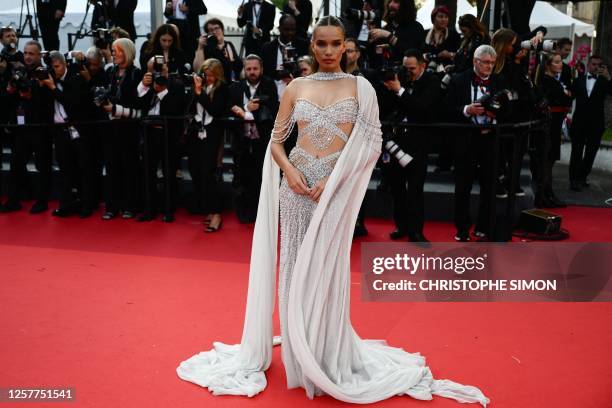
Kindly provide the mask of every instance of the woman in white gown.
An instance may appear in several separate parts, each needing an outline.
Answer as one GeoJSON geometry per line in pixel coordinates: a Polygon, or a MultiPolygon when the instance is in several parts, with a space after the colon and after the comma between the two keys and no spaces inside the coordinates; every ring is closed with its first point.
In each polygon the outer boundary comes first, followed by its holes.
{"type": "Polygon", "coordinates": [[[199,353],[182,362],[177,369],[179,377],[208,388],[214,395],[228,394],[254,396],[266,387],[265,371],[271,363],[273,344],[282,344],[282,360],[285,367],[288,388],[303,387],[308,397],[326,394],[343,401],[354,403],[370,403],[405,394],[426,401],[436,395],[453,398],[461,402],[475,402],[485,406],[489,401],[478,388],[459,384],[448,380],[435,380],[421,355],[390,346],[383,340],[363,340],[354,331],[349,316],[350,272],[350,251],[355,221],[375,164],[381,152],[382,142],[376,94],[367,80],[344,73],[340,68],[344,51],[344,28],[336,17],[323,17],[315,28],[311,45],[317,63],[314,74],[292,81],[284,92],[264,162],[263,179],[252,247],[246,313],[241,344],[231,345],[215,341],[211,350],[199,353]],[[273,337],[272,328],[276,282],[277,241],[279,211],[280,229],[279,312],[281,323],[281,336],[273,337]],[[299,127],[297,145],[287,157],[283,143],[295,126],[299,127]],[[280,181],[279,167],[285,176],[280,181]]]}

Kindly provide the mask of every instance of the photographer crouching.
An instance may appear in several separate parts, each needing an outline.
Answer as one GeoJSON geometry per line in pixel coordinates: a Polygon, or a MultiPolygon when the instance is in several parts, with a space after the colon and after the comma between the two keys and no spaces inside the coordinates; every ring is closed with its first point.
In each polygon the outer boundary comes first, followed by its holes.
{"type": "MultiPolygon", "coordinates": [[[[38,173],[38,187],[34,193],[35,202],[30,211],[31,215],[45,212],[48,208],[48,202],[50,191],[52,151],[52,141],[50,131],[45,127],[17,127],[15,131],[14,148],[11,155],[10,174],[7,193],[8,199],[0,208],[0,212],[11,212],[21,210],[20,188],[25,184],[27,172],[27,163],[33,155],[38,173]]],[[[48,77],[47,70],[41,65],[41,46],[39,42],[33,40],[26,43],[24,49],[24,65],[20,64],[14,67],[7,88],[7,105],[10,110],[9,123],[15,123],[19,125],[30,124],[44,124],[51,123],[53,116],[53,99],[49,89],[40,85],[37,79],[44,79],[48,77]]]]}
{"type": "MultiPolygon", "coordinates": [[[[479,175],[480,188],[478,216],[474,234],[479,240],[489,240],[492,234],[490,227],[491,203],[491,193],[494,186],[496,172],[492,158],[494,155],[493,130],[487,128],[459,130],[455,136],[455,209],[454,213],[456,230],[455,240],[465,242],[470,240],[470,194],[477,170],[479,175]]],[[[494,124],[503,116],[508,104],[503,102],[505,91],[505,85],[502,79],[493,72],[497,54],[490,45],[481,45],[474,51],[473,70],[468,70],[454,76],[449,83],[445,103],[448,110],[449,119],[461,123],[484,125],[494,124]]]]}
{"type": "MultiPolygon", "coordinates": [[[[94,205],[92,156],[90,145],[90,127],[85,125],[59,126],[54,128],[54,134],[55,152],[60,172],[60,191],[59,206],[52,214],[59,217],[64,217],[78,213],[82,219],[91,216],[94,205]],[[78,194],[76,198],[73,193],[73,188],[77,188],[78,194]]],[[[40,81],[41,85],[49,89],[53,97],[53,123],[58,124],[69,122],[88,120],[88,114],[89,94],[86,82],[76,70],[69,70],[64,55],[57,51],[53,51],[48,55],[52,71],[46,79],[40,81]]]]}
{"type": "MultiPolygon", "coordinates": [[[[393,213],[396,230],[390,233],[391,239],[398,239],[407,235],[411,242],[429,242],[423,233],[424,219],[424,196],[423,191],[427,166],[428,140],[426,129],[412,129],[399,126],[394,129],[393,139],[386,143],[386,147],[391,147],[393,154],[390,175],[391,192],[393,197],[393,213]],[[408,163],[397,158],[399,149],[411,156],[412,160],[408,163]],[[408,190],[405,186],[408,181],[408,190]]],[[[426,72],[426,62],[421,52],[415,48],[404,53],[403,66],[407,74],[403,82],[396,74],[393,79],[384,82],[385,87],[395,93],[398,110],[396,120],[409,123],[429,123],[435,120],[436,105],[439,101],[441,92],[440,82],[437,76],[430,72],[426,72]]]]}
{"type": "MultiPolygon", "coordinates": [[[[148,189],[144,212],[139,216],[138,221],[150,221],[154,219],[161,203],[157,180],[157,170],[161,166],[164,178],[164,183],[169,183],[162,191],[169,191],[169,199],[163,207],[164,211],[163,222],[170,222],[174,220],[174,211],[176,206],[177,186],[176,174],[178,165],[178,150],[179,136],[182,132],[182,120],[176,119],[167,119],[168,127],[166,133],[162,124],[148,125],[145,133],[147,150],[144,166],[145,175],[148,179],[148,189]]],[[[169,67],[162,56],[155,56],[149,61],[148,71],[144,76],[137,89],[144,110],[143,114],[151,116],[182,116],[184,106],[184,92],[169,86],[169,67]]]]}

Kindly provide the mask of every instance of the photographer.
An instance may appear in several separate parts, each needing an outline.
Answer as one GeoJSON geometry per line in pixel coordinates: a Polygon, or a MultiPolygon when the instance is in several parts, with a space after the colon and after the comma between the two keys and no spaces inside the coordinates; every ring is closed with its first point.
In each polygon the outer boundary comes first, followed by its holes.
{"type": "Polygon", "coordinates": [[[276,84],[279,97],[280,98],[289,82],[297,75],[297,58],[303,55],[307,55],[309,43],[301,38],[296,38],[296,22],[294,17],[290,15],[283,15],[279,21],[279,37],[267,43],[262,46],[261,56],[263,60],[264,68],[264,73],[274,79],[276,84]]]}
{"type": "Polygon", "coordinates": [[[312,21],[312,4],[310,0],[288,0],[283,9],[283,14],[290,14],[296,19],[296,37],[306,40],[308,40],[308,29],[312,21]]]}
{"type": "Polygon", "coordinates": [[[361,56],[361,52],[357,39],[349,37],[345,39],[346,57],[346,63],[347,65],[346,72],[350,73],[356,76],[361,75],[360,60],[361,56]]]}
{"type": "Polygon", "coordinates": [[[124,30],[128,33],[128,37],[122,38],[129,38],[133,41],[136,41],[136,31],[134,23],[134,13],[137,6],[137,0],[89,0],[94,6],[91,25],[92,29],[104,28],[102,29],[120,28],[124,30]]]}
{"type": "Polygon", "coordinates": [[[345,24],[347,37],[351,37],[356,39],[362,47],[368,44],[369,34],[371,28],[380,27],[382,17],[384,10],[384,0],[349,0],[347,9],[343,12],[342,17],[345,24]]]}
{"type": "Polygon", "coordinates": [[[184,53],[180,47],[180,43],[176,29],[171,24],[163,24],[155,31],[153,37],[144,53],[143,57],[146,62],[144,66],[148,66],[150,60],[155,56],[162,56],[164,60],[164,64],[172,78],[168,86],[175,89],[178,92],[184,92],[184,86],[182,77],[188,70],[186,66],[187,61],[184,53]]]}
{"type": "Polygon", "coordinates": [[[192,62],[197,46],[197,42],[200,35],[199,16],[207,14],[207,8],[202,0],[172,0],[166,2],[166,6],[164,14],[168,19],[168,23],[174,24],[178,27],[180,40],[187,60],[192,62]]]}
{"type": "Polygon", "coordinates": [[[137,92],[137,87],[142,79],[142,72],[134,65],[135,49],[134,43],[130,39],[123,38],[114,41],[112,47],[114,64],[108,71],[110,85],[106,99],[99,102],[101,107],[113,121],[105,128],[104,147],[105,165],[109,188],[106,201],[106,210],[101,219],[108,220],[113,219],[122,211],[122,218],[129,219],[134,217],[139,205],[139,155],[140,127],[137,122],[125,120],[140,118],[142,105],[137,92]]]}
{"type": "Polygon", "coordinates": [[[243,65],[238,53],[231,42],[225,41],[224,32],[224,26],[220,19],[213,18],[206,21],[204,28],[205,33],[199,38],[199,45],[193,63],[194,71],[198,71],[207,57],[218,59],[223,63],[226,81],[228,83],[239,80],[243,65]]]}
{"type": "MultiPolygon", "coordinates": [[[[53,129],[54,133],[55,153],[60,172],[60,191],[59,206],[52,214],[59,217],[64,217],[77,213],[83,218],[91,216],[94,207],[93,182],[93,172],[90,141],[90,127],[85,125],[58,126],[53,129]],[[78,194],[77,199],[73,193],[73,188],[77,188],[78,194]]],[[[54,110],[53,121],[57,124],[76,121],[84,121],[88,119],[88,114],[92,109],[88,107],[89,93],[85,81],[78,72],[68,70],[64,55],[57,51],[52,51],[49,56],[52,72],[46,79],[40,81],[41,85],[46,87],[51,91],[54,101],[54,110]]]]}
{"type": "Polygon", "coordinates": [[[560,55],[556,53],[545,54],[543,64],[538,67],[536,83],[542,91],[548,103],[548,111],[550,115],[550,120],[547,131],[536,139],[536,147],[537,157],[534,164],[538,167],[537,176],[537,189],[535,199],[535,207],[549,208],[566,207],[565,203],[557,198],[553,190],[553,168],[555,161],[560,159],[561,130],[563,121],[570,110],[573,98],[571,90],[566,87],[560,79],[563,67],[563,63],[560,55]]]}
{"type": "MultiPolygon", "coordinates": [[[[178,139],[182,132],[182,120],[168,119],[167,145],[165,139],[164,128],[162,124],[149,125],[145,132],[147,152],[144,171],[149,183],[148,198],[145,202],[145,209],[137,221],[150,221],[154,219],[162,201],[159,196],[169,187],[171,201],[164,206],[163,222],[171,222],[175,219],[173,214],[176,206],[176,199],[178,190],[176,176],[178,161],[178,139]],[[158,192],[157,171],[160,165],[164,176],[164,183],[170,183],[163,189],[158,192]]],[[[168,87],[169,66],[165,63],[160,67],[152,58],[148,65],[148,71],[144,76],[137,89],[144,108],[143,114],[151,116],[182,116],[184,107],[184,92],[168,87]]]]}
{"type": "Polygon", "coordinates": [[[5,69],[11,70],[12,67],[17,63],[24,64],[24,54],[17,49],[18,38],[15,29],[11,27],[2,27],[0,30],[0,40],[2,47],[0,54],[0,63],[3,63],[7,65],[5,69]]]}
{"type": "MultiPolygon", "coordinates": [[[[423,129],[410,129],[398,127],[394,133],[393,141],[406,153],[412,157],[412,161],[404,166],[393,156],[390,175],[393,200],[393,212],[396,229],[389,235],[393,239],[398,239],[407,235],[412,242],[429,242],[423,234],[424,218],[424,196],[423,191],[427,166],[428,143],[427,131],[423,129]],[[408,189],[405,188],[408,181],[408,189]]],[[[434,121],[436,106],[439,102],[441,91],[439,78],[434,74],[426,71],[426,62],[420,50],[415,49],[406,51],[403,61],[403,66],[406,71],[406,78],[401,82],[397,75],[393,80],[385,81],[385,87],[396,95],[395,105],[400,107],[397,112],[396,120],[409,123],[429,123],[434,121]]]]}
{"type": "Polygon", "coordinates": [[[276,11],[276,7],[264,0],[250,0],[245,4],[241,5],[238,9],[237,23],[240,28],[245,27],[245,31],[243,40],[243,44],[246,55],[252,54],[261,55],[261,48],[263,44],[270,41],[270,33],[274,26],[276,11]]]}
{"type": "Polygon", "coordinates": [[[570,133],[572,147],[569,170],[570,180],[570,188],[575,191],[579,191],[589,185],[587,178],[591,171],[595,157],[599,149],[605,128],[605,114],[604,107],[606,96],[612,94],[612,82],[608,67],[604,65],[601,56],[591,55],[588,60],[586,73],[580,75],[575,79],[572,87],[576,102],[570,133]]]}
{"type": "Polygon", "coordinates": [[[206,214],[206,232],[216,232],[221,226],[221,215],[223,204],[220,187],[215,175],[219,146],[223,143],[224,127],[223,123],[216,120],[228,116],[230,96],[228,86],[225,82],[222,64],[218,59],[207,59],[200,69],[200,75],[194,75],[194,98],[189,108],[194,117],[189,126],[187,138],[188,164],[193,183],[194,193],[194,204],[191,212],[206,214]]]}
{"type": "Polygon", "coordinates": [[[461,40],[454,27],[449,27],[449,22],[450,10],[445,6],[439,6],[434,8],[431,14],[431,19],[433,26],[426,34],[424,43],[422,49],[425,54],[431,70],[435,72],[443,72],[445,67],[452,64],[456,52],[459,47],[461,40]]]}
{"type": "Polygon", "coordinates": [[[245,57],[245,79],[233,84],[230,88],[232,113],[240,119],[254,121],[240,124],[234,127],[234,142],[233,146],[237,177],[240,190],[236,200],[236,213],[241,222],[254,222],[256,217],[264,158],[279,103],[276,86],[273,81],[263,76],[263,62],[260,57],[253,54],[245,57]]]}
{"type": "Polygon", "coordinates": [[[560,78],[563,83],[567,88],[571,87],[573,76],[571,67],[564,61],[568,58],[572,51],[573,42],[568,38],[565,37],[560,39],[556,42],[556,52],[558,52],[563,62],[563,68],[561,73],[560,78]]]}
{"type": "MultiPolygon", "coordinates": [[[[470,240],[469,230],[471,225],[470,214],[470,198],[472,186],[478,167],[480,187],[478,219],[474,234],[481,240],[488,240],[492,232],[489,228],[490,214],[493,210],[490,206],[490,198],[495,178],[495,169],[492,162],[493,152],[493,134],[490,128],[460,130],[455,137],[455,225],[457,229],[455,240],[463,242],[470,240]]],[[[481,45],[474,51],[473,70],[468,70],[454,76],[449,83],[445,102],[450,120],[462,123],[484,125],[496,123],[504,114],[508,104],[502,104],[501,111],[494,111],[490,98],[502,98],[499,92],[505,89],[504,81],[492,72],[498,55],[490,45],[481,45]]]]}
{"type": "Polygon", "coordinates": [[[64,16],[67,2],[66,0],[36,0],[37,15],[44,46],[45,50],[59,50],[60,46],[59,31],[59,25],[64,16]]]}
{"type": "Polygon", "coordinates": [[[314,73],[314,63],[313,58],[309,55],[306,55],[299,57],[297,61],[297,65],[300,77],[305,77],[314,73]]]}
{"type": "MultiPolygon", "coordinates": [[[[45,127],[26,127],[15,129],[15,140],[11,158],[10,174],[8,186],[8,200],[0,208],[0,212],[9,212],[21,210],[20,197],[20,190],[25,183],[27,172],[27,163],[33,155],[38,173],[38,188],[34,193],[35,202],[29,212],[33,214],[42,213],[48,209],[51,177],[52,143],[49,130],[45,127]]],[[[28,41],[24,48],[24,66],[14,69],[7,88],[8,102],[10,109],[10,123],[23,124],[44,124],[51,123],[53,116],[53,102],[50,90],[39,85],[38,78],[46,78],[48,74],[41,64],[41,55],[42,47],[38,41],[28,41]]]]}
{"type": "MultiPolygon", "coordinates": [[[[401,64],[404,52],[408,49],[419,49],[423,43],[425,36],[424,30],[422,26],[416,19],[416,7],[413,0],[389,0],[386,5],[384,17],[386,24],[385,28],[375,28],[370,30],[369,35],[369,41],[371,46],[375,47],[387,46],[390,51],[390,62],[393,64],[401,64]]],[[[381,68],[379,63],[375,68],[381,68]]]]}
{"type": "Polygon", "coordinates": [[[477,48],[481,45],[490,43],[490,39],[487,28],[484,25],[478,18],[470,14],[465,14],[459,18],[458,23],[460,30],[463,35],[459,48],[455,54],[453,64],[453,72],[458,73],[466,71],[471,71],[473,66],[474,53],[477,48]]]}

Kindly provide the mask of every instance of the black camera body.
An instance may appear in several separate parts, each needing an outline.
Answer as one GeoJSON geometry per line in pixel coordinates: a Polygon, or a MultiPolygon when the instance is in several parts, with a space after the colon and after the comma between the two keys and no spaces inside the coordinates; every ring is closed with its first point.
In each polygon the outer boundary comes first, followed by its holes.
{"type": "Polygon", "coordinates": [[[219,43],[217,37],[213,34],[208,34],[206,38],[206,44],[208,47],[217,48],[219,43]]]}
{"type": "Polygon", "coordinates": [[[167,77],[163,75],[163,66],[165,63],[165,57],[162,55],[155,55],[153,58],[153,81],[157,84],[163,86],[167,85],[168,81],[167,77]]]}
{"type": "Polygon", "coordinates": [[[291,46],[285,46],[283,54],[283,58],[282,69],[276,71],[276,78],[281,79],[290,78],[297,70],[296,56],[297,52],[295,47],[291,46]]]}
{"type": "Polygon", "coordinates": [[[93,32],[94,39],[95,37],[94,43],[95,47],[101,49],[105,49],[109,47],[113,40],[109,29],[99,28],[93,32]]]}
{"type": "Polygon", "coordinates": [[[514,99],[512,92],[506,89],[502,89],[494,94],[486,94],[482,96],[475,101],[476,103],[480,103],[487,113],[489,113],[495,116],[512,100],[514,99]]]}
{"type": "Polygon", "coordinates": [[[41,66],[42,67],[39,67],[34,70],[34,74],[35,78],[42,81],[48,79],[49,75],[49,71],[48,69],[41,66]]]}
{"type": "Polygon", "coordinates": [[[19,91],[26,91],[31,89],[35,83],[35,80],[31,78],[25,68],[18,68],[14,70],[9,82],[11,86],[15,88],[19,91]]]}
{"type": "Polygon", "coordinates": [[[99,107],[103,106],[109,103],[111,98],[110,97],[110,88],[103,86],[97,86],[92,89],[92,93],[93,99],[94,104],[99,107]]]}
{"type": "Polygon", "coordinates": [[[20,53],[16,52],[11,52],[16,49],[16,44],[12,43],[9,43],[11,44],[5,46],[0,53],[0,58],[8,63],[19,62],[20,62],[19,57],[20,53]]]}

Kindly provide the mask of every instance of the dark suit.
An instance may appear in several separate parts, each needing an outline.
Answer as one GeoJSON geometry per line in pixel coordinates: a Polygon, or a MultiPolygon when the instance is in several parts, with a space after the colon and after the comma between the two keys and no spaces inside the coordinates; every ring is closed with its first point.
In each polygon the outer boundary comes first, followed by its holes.
{"type": "Polygon", "coordinates": [[[605,119],[604,106],[606,95],[612,94],[612,82],[601,76],[597,77],[590,96],[587,94],[586,75],[581,75],[574,80],[573,91],[576,100],[576,104],[570,133],[571,137],[572,147],[569,172],[571,182],[584,182],[591,171],[595,157],[600,145],[602,136],[605,129],[605,119]]]}
{"type": "MultiPolygon", "coordinates": [[[[148,197],[145,201],[145,215],[154,216],[160,208],[160,203],[165,202],[163,210],[166,217],[171,217],[175,207],[178,189],[176,175],[178,164],[178,143],[183,128],[181,120],[168,119],[168,128],[165,135],[163,125],[156,124],[146,127],[146,161],[144,165],[145,176],[148,180],[148,197]],[[164,182],[169,184],[170,201],[160,200],[157,184],[157,171],[161,164],[164,182]],[[164,137],[168,137],[167,145],[164,137]]],[[[143,115],[147,116],[154,107],[159,103],[159,116],[179,116],[183,114],[184,108],[184,93],[169,89],[168,93],[157,103],[155,90],[151,86],[146,94],[142,97],[143,115]]]]}
{"type": "Polygon", "coordinates": [[[174,18],[174,9],[170,12],[165,11],[164,14],[168,19],[168,23],[176,24],[179,29],[181,45],[186,55],[187,61],[193,61],[194,56],[200,34],[199,16],[207,14],[207,8],[202,0],[183,0],[183,3],[188,7],[187,18],[184,20],[174,18]]]}
{"type": "Polygon", "coordinates": [[[60,11],[65,12],[66,6],[66,0],[49,0],[47,3],[40,0],[36,1],[37,14],[44,46],[45,50],[59,50],[59,46],[60,42],[58,33],[59,31],[59,26],[61,19],[56,19],[55,16],[56,11],[60,11]]]}
{"type": "Polygon", "coordinates": [[[283,14],[289,14],[294,16],[296,21],[296,35],[300,38],[304,39],[308,39],[308,30],[312,17],[313,12],[312,8],[312,4],[310,0],[296,0],[296,7],[300,13],[296,16],[294,11],[286,4],[283,9],[283,14]]]}
{"type": "MultiPolygon", "coordinates": [[[[414,158],[406,167],[402,167],[396,159],[392,158],[390,181],[393,200],[393,216],[397,229],[411,234],[422,234],[424,223],[424,198],[423,191],[427,166],[427,155],[429,150],[428,135],[426,131],[418,129],[399,129],[392,138],[404,151],[414,158]]],[[[405,119],[410,123],[428,123],[433,121],[433,113],[441,95],[440,81],[435,74],[424,72],[418,80],[407,85],[401,96],[395,96],[394,102],[395,106],[399,106],[397,120],[405,119]]]]}
{"type": "MultiPolygon", "coordinates": [[[[477,229],[490,236],[490,213],[491,195],[496,173],[492,159],[493,153],[493,133],[483,133],[477,129],[456,133],[455,137],[455,215],[455,224],[459,233],[467,233],[471,225],[470,214],[470,195],[477,168],[479,166],[480,184],[480,191],[477,229]]],[[[468,70],[454,76],[449,83],[445,103],[450,121],[461,123],[474,123],[471,118],[466,117],[463,113],[464,107],[474,102],[474,87],[472,81],[475,74],[472,70],[468,70]]],[[[490,78],[488,93],[493,94],[505,87],[502,79],[494,74],[490,78]]]]}
{"type": "MultiPolygon", "coordinates": [[[[20,203],[20,189],[24,186],[27,172],[26,167],[29,159],[34,156],[36,168],[38,172],[38,189],[34,192],[35,200],[45,203],[49,200],[51,176],[52,144],[51,132],[45,127],[31,127],[27,128],[15,128],[15,136],[14,149],[11,155],[10,175],[7,194],[9,203],[20,203]]],[[[32,97],[28,99],[22,98],[17,91],[9,95],[11,104],[16,108],[11,113],[10,123],[19,123],[19,117],[23,117],[24,124],[51,123],[53,119],[53,102],[51,94],[48,88],[39,86],[37,82],[32,88],[32,97]]],[[[34,78],[34,67],[28,71],[29,78],[34,78]]]]}
{"type": "Polygon", "coordinates": [[[92,28],[103,28],[120,27],[129,33],[131,40],[136,41],[136,31],[134,23],[134,13],[137,6],[137,0],[119,0],[116,7],[114,1],[115,0],[104,0],[102,6],[96,6],[92,14],[92,28]]]}
{"type": "Polygon", "coordinates": [[[253,11],[254,3],[252,0],[247,3],[244,6],[242,15],[237,18],[237,23],[240,28],[245,27],[244,46],[246,51],[245,55],[252,54],[261,55],[261,48],[263,44],[270,41],[270,31],[273,30],[276,11],[276,7],[268,2],[262,1],[258,21],[253,21],[253,11]],[[254,38],[251,28],[255,24],[262,32],[261,36],[254,38]]]}
{"type": "MultiPolygon", "coordinates": [[[[74,126],[78,132],[78,138],[74,139],[68,127],[56,127],[54,132],[55,150],[56,158],[59,166],[61,183],[59,207],[64,208],[71,206],[76,202],[71,190],[76,186],[82,210],[92,210],[95,204],[94,200],[93,153],[91,149],[91,127],[86,125],[74,126]]],[[[89,89],[85,81],[78,73],[68,71],[63,81],[56,79],[56,88],[52,93],[55,100],[62,105],[67,116],[64,118],[64,122],[83,121],[90,119],[88,115],[91,111],[91,103],[88,103],[89,89]]],[[[57,115],[62,115],[60,110],[57,115]]]]}
{"type": "Polygon", "coordinates": [[[253,96],[246,80],[235,83],[230,87],[231,105],[244,108],[244,99],[257,98],[263,96],[268,97],[266,101],[261,103],[259,109],[252,112],[258,137],[255,139],[248,137],[248,126],[252,125],[241,123],[234,127],[233,149],[236,174],[240,189],[236,202],[236,211],[239,219],[243,222],[250,222],[255,221],[258,204],[259,194],[262,181],[261,177],[265,153],[271,134],[274,119],[277,113],[279,104],[276,86],[273,81],[263,77],[260,82],[253,96]]]}
{"type": "Polygon", "coordinates": [[[220,187],[215,176],[219,146],[223,141],[225,125],[215,119],[227,117],[229,112],[229,104],[230,98],[228,86],[223,83],[215,90],[213,95],[208,96],[203,89],[199,96],[195,96],[189,107],[192,114],[197,113],[197,105],[200,104],[213,118],[212,122],[204,127],[207,135],[203,138],[197,137],[202,124],[194,118],[190,126],[187,141],[188,165],[192,180],[194,192],[194,204],[192,210],[197,213],[221,213],[223,206],[220,187]]]}
{"type": "MultiPolygon", "coordinates": [[[[261,56],[263,60],[264,71],[264,75],[274,79],[279,79],[276,74],[277,70],[278,52],[280,44],[278,38],[264,44],[261,50],[261,56]]],[[[289,43],[295,48],[295,61],[299,56],[308,55],[308,42],[300,38],[296,38],[289,43]]]]}

